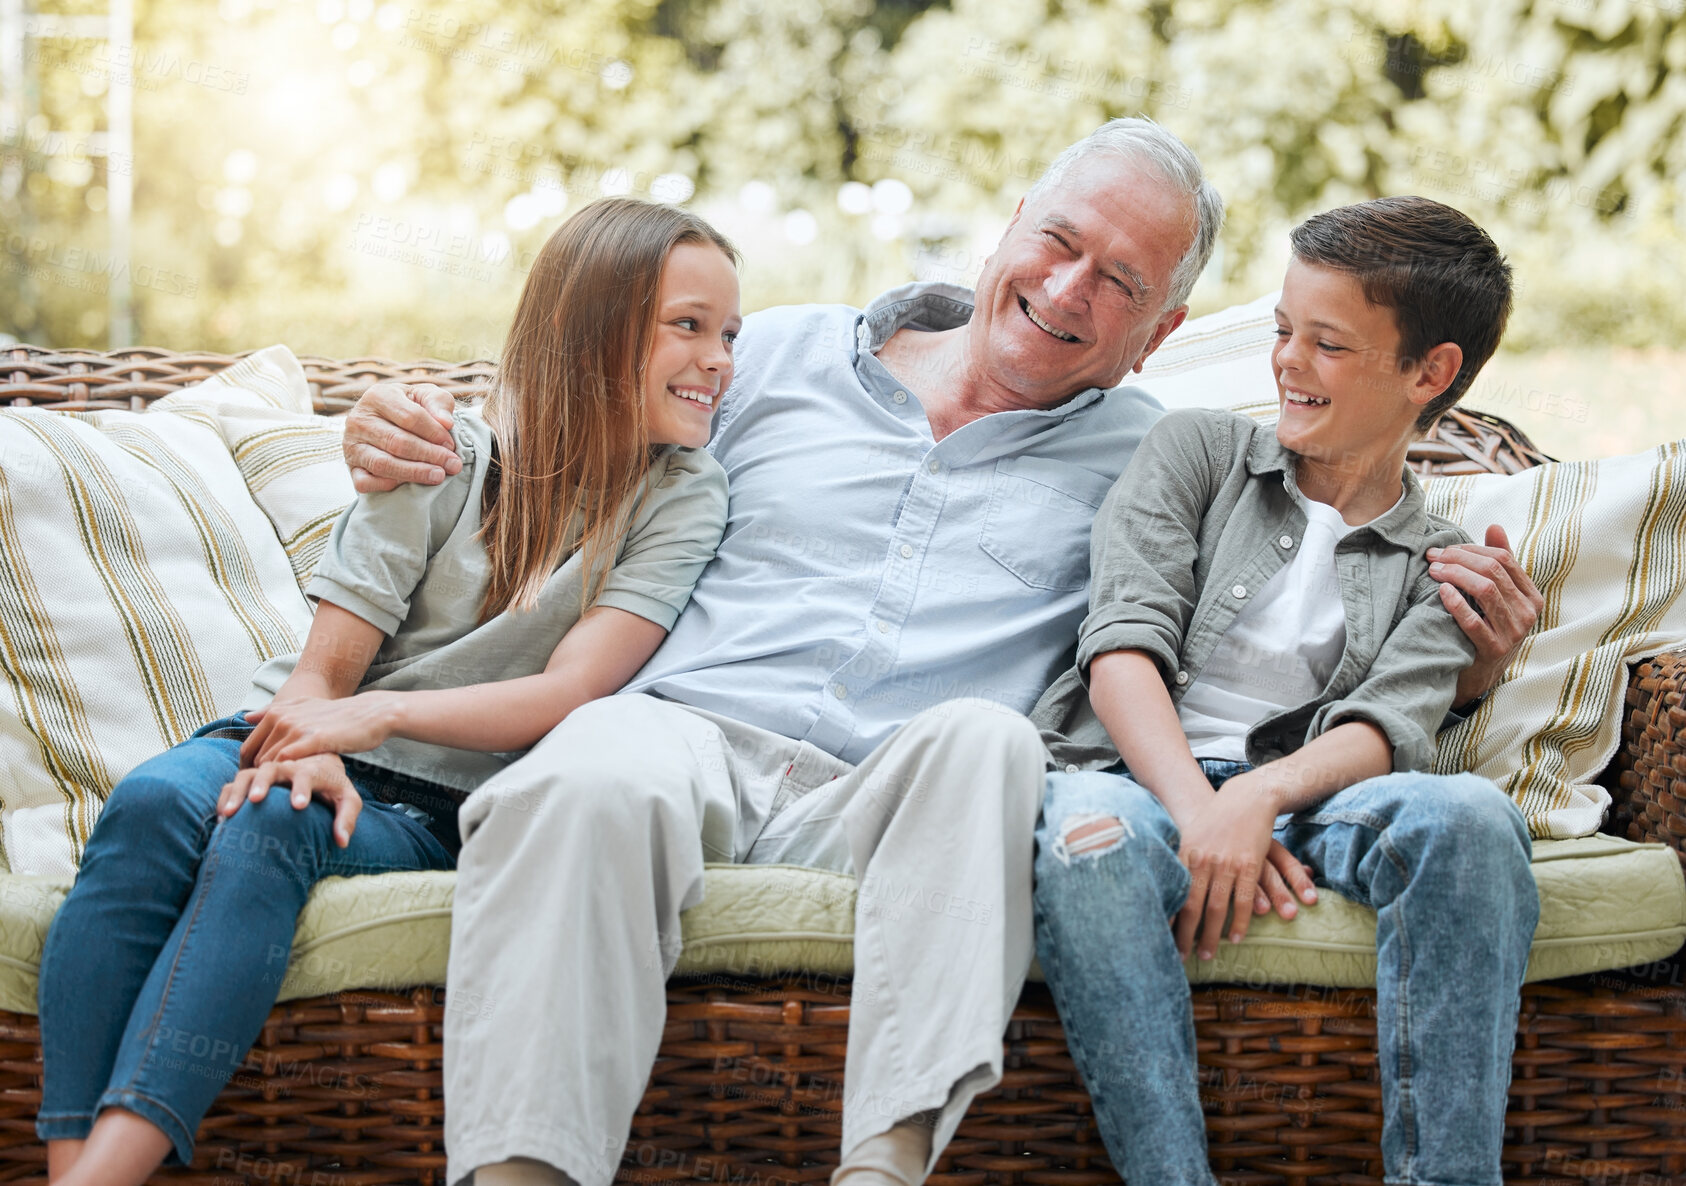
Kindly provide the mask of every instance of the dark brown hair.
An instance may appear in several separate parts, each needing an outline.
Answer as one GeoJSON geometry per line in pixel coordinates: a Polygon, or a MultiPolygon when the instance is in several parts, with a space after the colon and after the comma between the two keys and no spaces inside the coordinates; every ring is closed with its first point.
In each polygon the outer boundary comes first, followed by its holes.
{"type": "Polygon", "coordinates": [[[1444,392],[1422,408],[1416,427],[1424,432],[1466,393],[1475,377],[1497,348],[1512,306],[1511,269],[1491,238],[1472,220],[1452,207],[1418,196],[1400,196],[1341,207],[1309,218],[1291,231],[1292,254],[1303,263],[1340,270],[1356,277],[1369,304],[1392,309],[1400,338],[1399,367],[1420,362],[1430,348],[1449,341],[1459,346],[1463,355],[1460,370],[1444,392]]]}
{"type": "Polygon", "coordinates": [[[591,606],[611,565],[632,497],[639,489],[652,459],[642,381],[653,339],[661,273],[672,248],[685,242],[718,247],[735,264],[740,260],[731,243],[702,218],[682,209],[631,198],[607,198],[583,207],[554,232],[536,257],[520,298],[484,414],[497,442],[497,460],[483,489],[481,539],[488,554],[490,578],[481,610],[482,622],[509,608],[530,608],[555,569],[577,546],[585,552],[584,606],[591,606]]]}

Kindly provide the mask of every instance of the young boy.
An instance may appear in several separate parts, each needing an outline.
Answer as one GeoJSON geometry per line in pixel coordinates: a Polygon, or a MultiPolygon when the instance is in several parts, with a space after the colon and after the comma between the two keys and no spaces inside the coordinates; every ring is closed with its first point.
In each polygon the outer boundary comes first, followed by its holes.
{"type": "Polygon", "coordinates": [[[1171,413],[1153,427],[1093,525],[1091,607],[1078,641],[1076,666],[1052,685],[1033,712],[1055,762],[1037,835],[1037,950],[1116,1168],[1132,1183],[1212,1183],[1196,1081],[1195,1039],[1183,958],[1211,959],[1222,936],[1241,942],[1253,912],[1296,912],[1284,881],[1314,902],[1311,880],[1377,910],[1377,1021],[1384,1116],[1382,1151],[1388,1183],[1497,1184],[1519,990],[1539,910],[1523,816],[1490,781],[1425,774],[1459,674],[1475,651],[1446,608],[1455,594],[1436,580],[1435,551],[1466,540],[1451,523],[1432,517],[1405,462],[1408,445],[1460,398],[1498,343],[1511,305],[1510,269],[1487,234],[1459,212],[1422,198],[1392,198],[1336,209],[1295,228],[1272,356],[1281,412],[1274,429],[1230,413],[1196,410],[1171,413]]]}

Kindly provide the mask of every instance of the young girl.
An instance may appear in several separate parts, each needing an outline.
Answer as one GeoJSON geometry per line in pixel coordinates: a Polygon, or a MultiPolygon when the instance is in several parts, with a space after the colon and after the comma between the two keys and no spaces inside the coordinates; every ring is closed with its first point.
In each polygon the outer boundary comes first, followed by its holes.
{"type": "Polygon", "coordinates": [[[436,487],[413,484],[361,498],[342,515],[308,591],[319,603],[304,651],[262,665],[246,708],[132,771],[112,792],[46,942],[38,989],[45,1080],[37,1133],[48,1142],[50,1180],[67,1186],[140,1184],[167,1158],[189,1163],[198,1124],[259,1033],[285,974],[296,922],[311,888],[321,877],[454,866],[457,804],[584,701],[617,691],[655,650],[683,607],[724,531],[726,475],[705,451],[714,408],[732,375],[732,343],[740,325],[734,248],[711,226],[680,209],[614,198],[581,209],[552,236],[531,268],[483,416],[459,410],[451,425],[463,470],[436,487]]]}

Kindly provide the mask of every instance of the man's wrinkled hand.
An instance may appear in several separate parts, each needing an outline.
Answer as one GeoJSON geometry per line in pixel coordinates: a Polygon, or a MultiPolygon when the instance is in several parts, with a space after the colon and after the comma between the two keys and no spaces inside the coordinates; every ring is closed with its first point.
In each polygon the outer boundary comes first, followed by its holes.
{"type": "Polygon", "coordinates": [[[1544,598],[1511,551],[1507,535],[1501,526],[1493,525],[1487,528],[1484,545],[1468,544],[1427,551],[1431,577],[1439,582],[1443,604],[1476,647],[1478,657],[1459,677],[1453,705],[1463,705],[1486,694],[1497,683],[1517,647],[1534,626],[1544,605],[1544,598]]]}
{"type": "Polygon", "coordinates": [[[437,485],[463,467],[451,434],[455,401],[451,393],[433,383],[411,384],[384,381],[368,388],[347,415],[343,451],[358,493],[386,492],[406,483],[437,485]]]}

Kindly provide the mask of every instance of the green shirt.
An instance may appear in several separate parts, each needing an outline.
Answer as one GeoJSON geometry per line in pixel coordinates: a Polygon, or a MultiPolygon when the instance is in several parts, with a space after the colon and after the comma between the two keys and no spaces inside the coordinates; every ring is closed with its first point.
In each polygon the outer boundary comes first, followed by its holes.
{"type": "MultiPolygon", "coordinates": [[[[439,485],[406,484],[390,492],[362,495],[341,515],[306,592],[360,616],[388,635],[358,688],[403,691],[449,688],[538,674],[581,613],[584,559],[576,548],[550,577],[532,609],[507,611],[480,625],[477,618],[489,577],[487,554],[478,537],[482,494],[492,453],[493,433],[475,410],[457,411],[453,433],[463,469],[439,485]]],[[[670,629],[723,534],[727,502],[725,473],[706,451],[666,446],[651,464],[643,504],[619,544],[596,604],[625,610],[670,629]]],[[[482,753],[394,738],[357,760],[465,791],[474,789],[518,755],[482,753]]],[[[247,709],[267,704],[296,666],[297,653],[269,660],[255,674],[247,709]]]]}
{"type": "MultiPolygon", "coordinates": [[[[1141,650],[1156,659],[1174,705],[1195,679],[1247,599],[1289,561],[1306,528],[1305,500],[1295,483],[1295,455],[1277,441],[1273,428],[1232,413],[1193,409],[1170,412],[1152,428],[1095,517],[1091,539],[1090,611],[1080,627],[1075,665],[1052,684],[1032,711],[1057,768],[1099,769],[1119,762],[1117,750],[1089,703],[1088,667],[1096,656],[1118,650],[1141,650]]],[[[1422,489],[1408,469],[1403,473],[1404,497],[1388,514],[1347,534],[1335,548],[1347,643],[1330,681],[1315,698],[1256,722],[1246,738],[1247,760],[1256,766],[1283,757],[1345,720],[1367,720],[1383,730],[1392,744],[1394,770],[1423,769],[1434,759],[1436,731],[1453,699],[1458,674],[1474,660],[1475,648],[1442,604],[1424,552],[1469,541],[1453,523],[1427,513],[1422,489]]]]}

